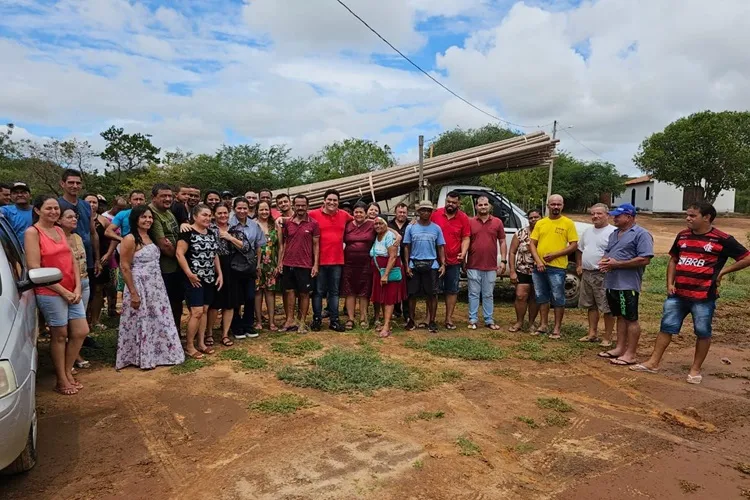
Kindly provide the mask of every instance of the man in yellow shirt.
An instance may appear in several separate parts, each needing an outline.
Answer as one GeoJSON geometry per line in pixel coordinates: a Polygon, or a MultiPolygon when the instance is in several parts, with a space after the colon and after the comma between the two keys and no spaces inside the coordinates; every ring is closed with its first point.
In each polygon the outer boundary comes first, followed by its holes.
{"type": "Polygon", "coordinates": [[[548,326],[550,303],[554,309],[554,329],[549,339],[559,339],[565,308],[565,283],[566,269],[568,265],[568,256],[576,251],[578,238],[575,226],[572,220],[562,215],[564,200],[562,196],[556,194],[550,196],[547,203],[548,211],[548,216],[537,222],[530,237],[530,249],[535,261],[535,268],[532,275],[536,299],[539,306],[540,318],[540,325],[534,334],[547,334],[548,326]]]}

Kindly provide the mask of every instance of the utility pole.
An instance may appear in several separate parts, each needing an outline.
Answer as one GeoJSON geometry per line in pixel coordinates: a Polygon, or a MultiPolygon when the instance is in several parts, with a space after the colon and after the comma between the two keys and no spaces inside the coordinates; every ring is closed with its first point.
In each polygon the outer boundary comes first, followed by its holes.
{"type": "Polygon", "coordinates": [[[424,174],[423,170],[424,158],[424,136],[420,134],[419,139],[419,201],[421,202],[424,198],[424,174]]]}
{"type": "MultiPolygon", "coordinates": [[[[545,214],[548,215],[548,209],[546,201],[548,200],[552,193],[553,170],[554,160],[555,159],[551,159],[550,161],[548,177],[547,196],[545,202],[545,214]]],[[[552,141],[556,140],[557,124],[557,119],[553,123],[552,141]]]]}

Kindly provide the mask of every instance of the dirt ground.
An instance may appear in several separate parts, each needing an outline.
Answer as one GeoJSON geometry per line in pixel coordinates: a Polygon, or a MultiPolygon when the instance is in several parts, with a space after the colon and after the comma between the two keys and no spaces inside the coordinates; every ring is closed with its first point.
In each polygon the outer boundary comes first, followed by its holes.
{"type": "MultiPolygon", "coordinates": [[[[271,343],[292,337],[266,333],[258,339],[237,342],[236,346],[269,361],[265,369],[238,371],[233,361],[219,360],[190,374],[172,374],[167,367],[145,372],[132,368],[117,372],[107,362],[98,362],[79,376],[86,388],[73,398],[55,394],[47,344],[40,345],[38,464],[28,475],[0,478],[0,499],[352,499],[663,499],[667,498],[728,499],[750,498],[750,314],[746,300],[720,303],[715,322],[715,342],[704,367],[705,379],[700,387],[684,383],[692,356],[693,337],[689,327],[670,347],[660,375],[637,374],[596,357],[597,345],[585,344],[580,356],[540,362],[519,355],[536,341],[546,349],[569,348],[584,331],[585,315],[576,310],[567,311],[564,341],[558,343],[528,335],[465,329],[466,304],[458,304],[459,331],[440,331],[438,337],[483,339],[509,354],[500,360],[474,361],[441,357],[405,346],[408,340],[425,341],[428,333],[397,330],[392,338],[380,340],[371,332],[339,334],[326,331],[305,336],[329,347],[369,345],[385,357],[425,371],[451,370],[458,378],[419,392],[385,388],[370,394],[329,392],[292,386],[276,378],[278,369],[288,365],[306,366],[325,350],[294,358],[272,351],[271,343]],[[267,415],[251,409],[250,404],[282,392],[305,396],[313,405],[289,415],[267,415]],[[538,398],[561,398],[573,408],[564,414],[540,407],[538,398]],[[419,412],[442,412],[442,418],[418,419],[419,412]],[[463,454],[459,438],[477,446],[463,454]]],[[[638,359],[647,358],[658,328],[662,296],[645,292],[642,307],[643,331],[638,359]]],[[[649,220],[642,223],[667,243],[682,225],[681,220],[649,220]]],[[[496,304],[495,318],[505,329],[514,314],[508,301],[496,304]]],[[[739,236],[748,230],[748,221],[727,221],[718,226],[739,236]]]]}

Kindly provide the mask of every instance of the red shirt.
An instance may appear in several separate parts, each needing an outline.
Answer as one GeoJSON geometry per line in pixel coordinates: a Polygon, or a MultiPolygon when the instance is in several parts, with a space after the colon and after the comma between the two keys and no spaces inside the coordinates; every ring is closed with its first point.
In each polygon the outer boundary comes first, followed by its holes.
{"type": "Polygon", "coordinates": [[[297,221],[293,218],[284,223],[283,229],[284,249],[283,266],[305,268],[310,269],[314,266],[313,243],[313,237],[320,237],[320,231],[318,223],[314,219],[306,218],[301,221],[297,221]]]}
{"type": "Polygon", "coordinates": [[[346,225],[353,217],[346,212],[340,209],[330,215],[325,213],[322,208],[309,211],[309,216],[319,224],[320,236],[320,265],[344,265],[344,247],[343,242],[344,232],[346,225]]]}
{"type": "Polygon", "coordinates": [[[446,265],[453,265],[459,264],[458,255],[461,251],[461,247],[462,239],[470,236],[470,226],[468,216],[459,209],[451,219],[446,216],[445,208],[439,208],[431,215],[431,220],[441,228],[446,242],[445,249],[446,265]]]}
{"type": "MultiPolygon", "coordinates": [[[[73,267],[73,254],[67,242],[66,237],[62,229],[55,225],[54,229],[58,236],[58,241],[53,240],[45,232],[34,225],[33,228],[36,229],[39,235],[40,257],[40,267],[53,267],[57,268],[61,271],[63,278],[60,283],[62,287],[71,292],[75,292],[75,273],[79,271],[73,267]]],[[[58,296],[58,293],[46,287],[39,287],[35,288],[35,295],[52,296],[58,296]]]]}
{"type": "Polygon", "coordinates": [[[271,216],[275,219],[279,218],[281,216],[281,212],[275,208],[271,208],[271,216]]]}
{"type": "Polygon", "coordinates": [[[694,301],[713,300],[717,299],[716,278],[728,259],[742,260],[749,254],[748,250],[733,237],[713,227],[708,233],[698,235],[687,228],[678,234],[669,252],[671,256],[677,260],[675,279],[676,295],[683,298],[694,301]]]}
{"type": "Polygon", "coordinates": [[[502,220],[496,217],[490,215],[487,221],[483,222],[478,216],[470,219],[470,245],[468,253],[468,257],[467,268],[483,271],[493,271],[498,268],[497,257],[499,249],[498,243],[505,240],[505,232],[502,220]]]}

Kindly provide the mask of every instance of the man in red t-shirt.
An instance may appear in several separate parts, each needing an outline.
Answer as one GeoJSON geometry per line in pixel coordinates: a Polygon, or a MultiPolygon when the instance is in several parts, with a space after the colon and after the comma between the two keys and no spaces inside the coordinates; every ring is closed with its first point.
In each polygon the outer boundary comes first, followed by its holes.
{"type": "Polygon", "coordinates": [[[320,233],[318,222],[308,217],[308,198],[303,195],[297,195],[294,199],[295,216],[284,223],[278,260],[278,266],[285,297],[285,305],[286,321],[283,328],[286,331],[295,331],[299,328],[300,333],[304,333],[306,317],[309,306],[309,296],[312,289],[312,280],[318,274],[320,253],[319,249],[320,233]],[[294,324],[295,295],[299,297],[300,326],[294,324]]]}
{"type": "Polygon", "coordinates": [[[323,296],[327,297],[328,316],[330,329],[339,332],[345,331],[344,326],[339,323],[339,286],[344,260],[344,231],[346,224],[354,218],[344,211],[339,209],[339,192],[334,189],[328,189],[324,195],[324,207],[309,212],[309,216],[318,222],[320,229],[320,266],[313,298],[313,321],[310,328],[314,331],[320,331],[322,324],[323,296]]]}
{"type": "Polygon", "coordinates": [[[457,192],[451,191],[446,195],[445,207],[433,212],[431,220],[441,228],[446,243],[445,248],[445,273],[441,281],[441,288],[445,296],[446,311],[445,320],[445,328],[454,331],[456,327],[453,323],[453,314],[457,300],[461,267],[469,249],[470,239],[470,228],[468,216],[459,209],[460,203],[460,196],[457,192]]]}
{"type": "Polygon", "coordinates": [[[478,322],[478,313],[480,294],[482,298],[482,307],[484,323],[490,330],[500,330],[499,326],[495,324],[493,319],[494,297],[493,297],[496,278],[498,273],[502,274],[505,270],[506,260],[502,260],[499,268],[497,263],[498,247],[499,243],[500,254],[504,257],[507,252],[504,226],[502,220],[491,215],[491,206],[487,196],[479,196],[476,200],[476,209],[478,215],[470,220],[470,242],[467,260],[468,294],[469,300],[469,329],[475,329],[478,322]]]}
{"type": "Polygon", "coordinates": [[[661,325],[652,355],[648,361],[630,367],[634,371],[656,373],[665,351],[674,335],[679,334],[684,320],[688,314],[692,314],[696,342],[694,360],[687,377],[687,383],[700,384],[702,380],[701,369],[710,347],[712,331],[712,320],[721,281],[724,275],[750,267],[750,252],[733,237],[715,228],[712,224],[717,214],[715,208],[707,203],[694,203],[687,208],[686,214],[687,228],[678,234],[670,251],[670,259],[667,270],[667,298],[664,304],[661,325]],[[723,269],[728,258],[735,259],[735,263],[723,269]]]}

